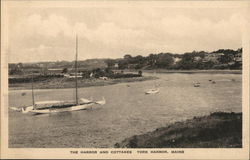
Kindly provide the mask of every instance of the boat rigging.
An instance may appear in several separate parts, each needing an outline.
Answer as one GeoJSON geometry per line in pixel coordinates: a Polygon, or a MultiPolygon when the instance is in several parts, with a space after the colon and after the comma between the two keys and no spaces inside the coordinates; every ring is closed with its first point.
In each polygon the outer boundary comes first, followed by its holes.
{"type": "Polygon", "coordinates": [[[80,102],[79,104],[78,93],[78,82],[77,78],[78,66],[77,62],[78,56],[78,37],[76,34],[76,48],[75,67],[75,103],[63,101],[49,101],[35,102],[34,94],[33,79],[33,73],[32,76],[32,105],[30,106],[23,107],[19,108],[15,107],[10,107],[10,109],[18,111],[20,111],[23,113],[30,113],[45,114],[62,112],[73,111],[88,109],[89,108],[96,104],[101,105],[107,104],[106,103],[106,101],[104,97],[103,96],[102,100],[97,101],[89,100],[84,98],[80,98],[80,102]]]}

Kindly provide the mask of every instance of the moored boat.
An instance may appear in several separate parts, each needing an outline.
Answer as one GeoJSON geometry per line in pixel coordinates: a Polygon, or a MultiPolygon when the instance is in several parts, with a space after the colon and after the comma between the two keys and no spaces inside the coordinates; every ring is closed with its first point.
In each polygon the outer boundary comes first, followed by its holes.
{"type": "Polygon", "coordinates": [[[106,102],[107,101],[103,98],[102,100],[94,102],[95,101],[84,102],[80,103],[77,105],[74,103],[66,103],[58,105],[53,105],[48,107],[44,107],[40,108],[38,107],[35,109],[30,110],[29,112],[33,113],[44,114],[54,113],[65,112],[72,111],[83,110],[91,108],[94,104],[104,105],[106,102]]]}
{"type": "Polygon", "coordinates": [[[96,101],[90,100],[83,98],[80,99],[80,103],[79,104],[78,96],[78,92],[77,77],[78,79],[77,72],[78,74],[77,68],[78,42],[78,38],[76,35],[76,51],[75,70],[75,102],[57,101],[49,101],[35,102],[34,98],[33,79],[33,74],[32,77],[32,99],[33,105],[29,106],[21,107],[20,108],[14,107],[10,107],[10,109],[24,113],[29,113],[46,114],[55,113],[72,111],[83,110],[90,108],[95,104],[102,105],[106,104],[106,101],[104,97],[103,98],[102,100],[96,101]]]}
{"type": "Polygon", "coordinates": [[[145,92],[145,94],[154,94],[159,93],[159,88],[153,88],[155,89],[150,89],[145,92]]]}
{"type": "Polygon", "coordinates": [[[194,82],[193,85],[195,87],[200,87],[200,83],[198,82],[194,82]]]}

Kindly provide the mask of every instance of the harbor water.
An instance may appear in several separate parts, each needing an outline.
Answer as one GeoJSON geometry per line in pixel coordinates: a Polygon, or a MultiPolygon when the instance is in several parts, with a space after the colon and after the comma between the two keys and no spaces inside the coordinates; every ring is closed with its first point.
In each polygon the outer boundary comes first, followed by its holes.
{"type": "MultiPolygon", "coordinates": [[[[172,73],[170,74],[155,74],[160,79],[140,82],[123,83],[105,86],[97,86],[78,89],[79,94],[79,98],[93,98],[93,100],[100,100],[105,96],[106,104],[102,106],[98,105],[94,105],[92,109],[78,111],[53,114],[42,114],[40,115],[26,114],[9,110],[9,147],[13,148],[75,148],[79,147],[84,148],[107,148],[114,147],[114,144],[134,135],[142,134],[178,121],[182,121],[193,117],[207,115],[214,111],[242,112],[242,74],[218,74],[198,73],[194,74],[172,73]],[[154,87],[154,84],[159,85],[160,93],[152,95],[145,95],[146,90],[154,87]],[[193,82],[200,82],[200,87],[193,87],[193,82]],[[217,82],[213,84],[209,79],[217,82]]],[[[35,101],[64,100],[75,100],[75,89],[47,89],[35,90],[35,101]]],[[[32,104],[31,90],[9,90],[9,107],[15,107],[32,104]]]]}

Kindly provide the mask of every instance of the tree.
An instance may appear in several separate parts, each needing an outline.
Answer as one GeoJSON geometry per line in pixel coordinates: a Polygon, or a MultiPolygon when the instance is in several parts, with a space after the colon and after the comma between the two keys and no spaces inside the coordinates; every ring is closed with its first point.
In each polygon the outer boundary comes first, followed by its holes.
{"type": "Polygon", "coordinates": [[[179,65],[180,69],[193,69],[194,67],[194,55],[193,55],[190,53],[185,53],[182,58],[180,62],[179,61],[179,65]]]}
{"type": "Polygon", "coordinates": [[[23,64],[21,63],[19,63],[15,66],[19,69],[22,69],[23,68],[23,64]]]}
{"type": "Polygon", "coordinates": [[[162,54],[159,54],[157,58],[156,63],[155,65],[160,68],[166,68],[170,67],[173,63],[174,61],[172,57],[173,56],[168,55],[170,54],[164,53],[160,53],[162,54]]]}
{"type": "Polygon", "coordinates": [[[225,54],[218,59],[220,63],[227,64],[230,62],[232,62],[234,57],[232,54],[225,54]]]}
{"type": "Polygon", "coordinates": [[[133,58],[134,59],[134,63],[139,64],[143,64],[145,60],[143,56],[139,55],[133,58]]]}
{"type": "Polygon", "coordinates": [[[142,70],[138,71],[138,75],[142,76],[142,71],[140,71],[142,70]]]}
{"type": "Polygon", "coordinates": [[[103,72],[101,68],[97,68],[91,71],[94,73],[94,77],[97,78],[98,78],[105,75],[105,74],[104,70],[103,72]]]}
{"type": "Polygon", "coordinates": [[[125,60],[120,60],[118,63],[118,68],[120,69],[124,69],[128,68],[128,62],[125,60]]]}
{"type": "Polygon", "coordinates": [[[154,67],[157,59],[157,55],[154,54],[150,54],[147,58],[147,60],[148,64],[152,67],[154,67]]]}
{"type": "Polygon", "coordinates": [[[115,60],[109,59],[105,61],[107,62],[106,63],[109,68],[111,68],[115,66],[115,60]]]}
{"type": "Polygon", "coordinates": [[[107,67],[106,69],[105,67],[105,73],[109,74],[113,74],[113,70],[112,72],[111,68],[107,67]]]}
{"type": "Polygon", "coordinates": [[[220,49],[211,53],[220,53],[229,54],[233,54],[234,55],[238,53],[237,49],[236,51],[229,49],[220,49]]]}
{"type": "Polygon", "coordinates": [[[66,74],[67,72],[68,74],[68,69],[67,68],[63,68],[62,73],[66,74]]]}
{"type": "Polygon", "coordinates": [[[125,56],[124,54],[124,59],[131,59],[133,57],[131,55],[127,54],[125,56]]]}
{"type": "Polygon", "coordinates": [[[21,63],[17,63],[19,64],[15,64],[12,66],[10,68],[9,74],[11,75],[15,74],[19,74],[19,75],[23,74],[23,64],[21,63]]]}

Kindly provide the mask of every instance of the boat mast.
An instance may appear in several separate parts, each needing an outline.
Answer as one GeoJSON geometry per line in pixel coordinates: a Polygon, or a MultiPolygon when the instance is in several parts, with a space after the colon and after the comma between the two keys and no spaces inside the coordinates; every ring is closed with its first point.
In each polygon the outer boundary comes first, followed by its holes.
{"type": "Polygon", "coordinates": [[[33,72],[32,75],[32,103],[34,107],[35,105],[34,97],[33,84],[33,72]]]}
{"type": "Polygon", "coordinates": [[[76,34],[76,52],[75,67],[75,83],[76,91],[75,89],[76,93],[76,105],[78,105],[78,89],[77,74],[78,70],[77,69],[77,63],[78,49],[78,37],[76,34]]]}

